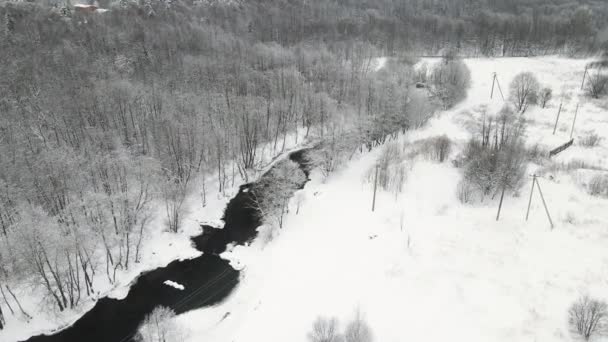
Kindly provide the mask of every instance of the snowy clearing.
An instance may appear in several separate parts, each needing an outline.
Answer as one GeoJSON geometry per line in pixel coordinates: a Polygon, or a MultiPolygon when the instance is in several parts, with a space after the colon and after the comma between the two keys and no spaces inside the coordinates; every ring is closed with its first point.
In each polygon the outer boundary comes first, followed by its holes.
{"type": "MultiPolygon", "coordinates": [[[[359,155],[324,182],[316,172],[298,197],[304,199],[297,215],[291,210],[279,235],[266,245],[260,238],[250,246],[238,246],[222,255],[243,268],[243,278],[238,288],[225,302],[213,308],[194,311],[177,317],[178,322],[191,331],[191,341],[306,341],[306,335],[317,315],[336,316],[344,323],[358,309],[365,313],[377,341],[573,341],[567,322],[567,309],[582,293],[608,300],[608,251],[608,216],[605,210],[608,201],[586,194],[585,170],[538,170],[543,176],[540,182],[556,228],[551,230],[539,197],[534,197],[529,221],[524,221],[530,182],[522,187],[518,196],[505,198],[500,221],[496,222],[497,201],[488,200],[481,204],[463,205],[456,198],[456,187],[462,172],[449,162],[441,164],[418,158],[411,162],[403,192],[398,196],[384,192],[378,194],[376,211],[371,213],[372,185],[363,180],[380,153],[379,149],[359,155]]],[[[608,131],[608,117],[602,103],[582,98],[580,89],[584,66],[589,61],[545,57],[541,58],[476,59],[466,60],[472,74],[472,87],[465,101],[452,110],[440,113],[422,129],[400,137],[400,143],[408,144],[424,138],[445,134],[455,142],[451,158],[461,152],[471,134],[470,124],[482,115],[482,105],[493,115],[503,104],[499,94],[489,99],[492,75],[495,71],[506,98],[511,79],[521,71],[533,71],[541,83],[553,87],[554,97],[546,109],[531,107],[524,115],[528,118],[527,145],[551,149],[568,141],[576,103],[581,103],[574,135],[576,144],[554,158],[558,162],[583,161],[598,168],[608,168],[608,142],[605,138],[594,148],[585,148],[576,143],[582,135],[594,132],[604,137],[608,131]],[[563,108],[556,135],[551,134],[561,96],[563,108]]],[[[530,174],[538,169],[538,165],[529,165],[530,174]]]]}

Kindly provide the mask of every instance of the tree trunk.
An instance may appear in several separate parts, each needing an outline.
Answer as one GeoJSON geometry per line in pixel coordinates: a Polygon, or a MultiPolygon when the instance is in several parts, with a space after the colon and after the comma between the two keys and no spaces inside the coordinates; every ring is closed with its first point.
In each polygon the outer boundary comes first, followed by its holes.
{"type": "Polygon", "coordinates": [[[32,319],[32,315],[31,317],[27,312],[25,312],[17,298],[8,285],[5,285],[6,288],[9,293],[17,304],[21,312],[28,320],[32,319]]]}

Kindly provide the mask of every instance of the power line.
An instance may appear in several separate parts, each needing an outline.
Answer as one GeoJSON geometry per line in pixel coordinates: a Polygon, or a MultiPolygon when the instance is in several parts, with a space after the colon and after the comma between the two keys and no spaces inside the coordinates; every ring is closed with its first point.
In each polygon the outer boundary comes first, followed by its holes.
{"type": "MultiPolygon", "coordinates": [[[[195,290],[187,296],[183,298],[174,305],[174,309],[181,307],[193,299],[193,297],[211,286],[216,283],[221,279],[225,277],[230,274],[229,269],[224,269],[220,274],[216,276],[210,281],[202,285],[195,290]]],[[[218,290],[213,293],[205,299],[204,299],[203,303],[225,289],[235,281],[233,280],[227,283],[218,290]]],[[[139,328],[139,326],[122,338],[119,342],[126,342],[136,334],[139,328]]]]}

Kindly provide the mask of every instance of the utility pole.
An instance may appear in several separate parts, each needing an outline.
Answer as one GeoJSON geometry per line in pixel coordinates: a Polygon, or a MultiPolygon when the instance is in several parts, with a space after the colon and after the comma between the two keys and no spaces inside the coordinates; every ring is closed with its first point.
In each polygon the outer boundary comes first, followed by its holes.
{"type": "Polygon", "coordinates": [[[497,85],[500,93],[501,95],[502,100],[505,101],[504,95],[501,88],[499,81],[495,73],[496,83],[497,85]]]}
{"type": "Polygon", "coordinates": [[[504,96],[499,83],[496,72],[494,72],[493,75],[493,81],[492,85],[491,94],[490,98],[492,99],[493,98],[494,86],[495,85],[497,86],[499,91],[501,95],[502,100],[505,101],[504,96]]]}
{"type": "Polygon", "coordinates": [[[492,85],[490,99],[494,98],[493,97],[494,90],[494,86],[496,81],[496,74],[494,71],[493,76],[492,85]]]}
{"type": "Polygon", "coordinates": [[[570,139],[572,139],[573,135],[573,133],[577,116],[578,111],[580,103],[577,103],[576,110],[575,109],[575,114],[572,125],[571,130],[570,139]]]}
{"type": "Polygon", "coordinates": [[[555,127],[554,125],[553,135],[555,135],[558,124],[559,119],[562,108],[562,103],[560,100],[560,103],[558,113],[556,118],[555,127]]]}
{"type": "Polygon", "coordinates": [[[586,65],[581,86],[581,90],[585,89],[584,88],[585,81],[588,71],[588,65],[586,65]]]}
{"type": "Polygon", "coordinates": [[[378,173],[379,167],[380,166],[376,165],[375,170],[375,175],[374,186],[373,195],[372,208],[372,212],[374,212],[375,208],[376,197],[378,178],[378,173]]]}
{"type": "Polygon", "coordinates": [[[498,210],[496,218],[496,221],[498,221],[500,216],[501,210],[501,209],[503,202],[505,191],[505,187],[507,187],[503,185],[502,191],[499,204],[498,210]]]}
{"type": "Polygon", "coordinates": [[[533,180],[530,194],[529,199],[529,201],[526,214],[526,221],[527,221],[529,217],[529,213],[530,211],[532,198],[534,190],[534,186],[536,182],[536,176],[534,173],[533,178],[533,180]]]}
{"type": "Polygon", "coordinates": [[[543,205],[545,209],[546,214],[549,220],[551,226],[551,230],[553,230],[554,227],[553,222],[550,216],[543,194],[538,181],[536,181],[536,184],[540,194],[543,205]]]}

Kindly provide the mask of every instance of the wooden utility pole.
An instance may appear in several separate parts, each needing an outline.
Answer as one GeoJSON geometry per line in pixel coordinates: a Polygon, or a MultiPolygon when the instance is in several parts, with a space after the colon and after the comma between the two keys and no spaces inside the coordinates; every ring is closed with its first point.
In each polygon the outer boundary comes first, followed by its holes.
{"type": "Polygon", "coordinates": [[[490,97],[492,100],[494,89],[494,85],[496,85],[501,95],[502,100],[504,101],[505,99],[499,83],[496,72],[494,72],[493,75],[493,80],[491,92],[491,97],[490,97]]]}
{"type": "Polygon", "coordinates": [[[562,102],[560,101],[559,109],[557,115],[553,132],[553,135],[555,135],[558,124],[559,119],[562,108],[562,102]]]}
{"type": "Polygon", "coordinates": [[[538,189],[541,197],[542,202],[544,207],[551,226],[551,229],[555,228],[554,227],[552,220],[549,213],[548,208],[547,206],[539,183],[537,179],[536,184],[538,189]]]}
{"type": "Polygon", "coordinates": [[[492,99],[493,98],[494,88],[496,80],[496,73],[493,73],[493,78],[491,92],[490,99],[492,99]]]}
{"type": "Polygon", "coordinates": [[[526,221],[527,221],[529,217],[530,207],[531,209],[531,204],[534,188],[534,186],[536,182],[536,176],[534,173],[533,178],[533,180],[530,194],[529,199],[529,201],[526,214],[526,221]]]}
{"type": "Polygon", "coordinates": [[[373,213],[375,209],[376,195],[377,190],[378,176],[379,166],[377,165],[376,164],[375,171],[375,176],[374,185],[373,196],[372,207],[372,211],[373,213]]]}
{"type": "Polygon", "coordinates": [[[588,66],[589,65],[585,66],[585,69],[582,82],[581,86],[581,90],[585,89],[584,88],[585,81],[588,71],[588,66]]]}
{"type": "Polygon", "coordinates": [[[503,202],[505,191],[505,186],[503,185],[502,191],[499,204],[498,210],[496,218],[496,221],[498,221],[500,216],[501,210],[501,209],[503,202]]]}
{"type": "Polygon", "coordinates": [[[577,116],[578,111],[580,103],[577,103],[576,110],[575,109],[575,114],[572,125],[571,130],[570,139],[572,139],[573,135],[573,133],[577,116]]]}

